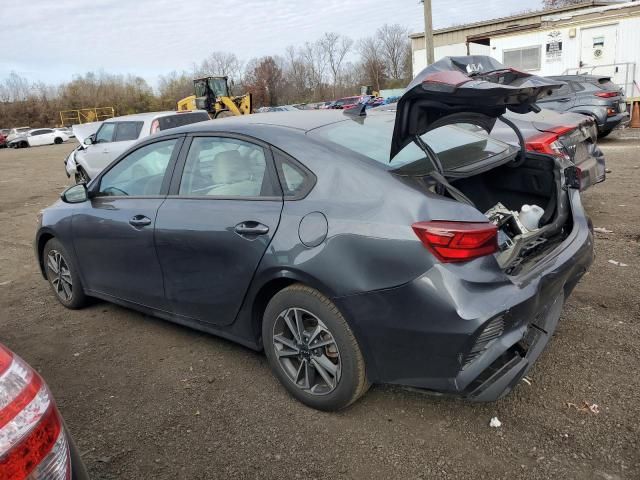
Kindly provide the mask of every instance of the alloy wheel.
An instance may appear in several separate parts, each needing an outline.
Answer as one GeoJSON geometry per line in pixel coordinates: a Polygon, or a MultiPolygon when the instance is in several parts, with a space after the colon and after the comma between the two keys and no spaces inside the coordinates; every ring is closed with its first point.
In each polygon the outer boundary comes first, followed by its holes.
{"type": "Polygon", "coordinates": [[[337,344],[332,334],[323,322],[314,314],[301,308],[294,307],[283,311],[279,314],[274,325],[272,339],[273,345],[278,362],[290,381],[303,391],[315,395],[325,395],[333,391],[337,386],[340,380],[342,364],[337,344]]]}
{"type": "Polygon", "coordinates": [[[60,299],[65,302],[69,302],[71,300],[73,292],[73,284],[70,270],[66,261],[60,252],[56,250],[52,250],[48,252],[47,263],[47,268],[49,271],[49,278],[54,290],[60,299]]]}

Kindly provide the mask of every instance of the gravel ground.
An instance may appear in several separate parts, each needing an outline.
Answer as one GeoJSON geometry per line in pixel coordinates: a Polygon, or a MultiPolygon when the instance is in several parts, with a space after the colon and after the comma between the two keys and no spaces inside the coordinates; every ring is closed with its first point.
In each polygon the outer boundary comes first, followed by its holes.
{"type": "Polygon", "coordinates": [[[530,375],[532,385],[521,384],[502,401],[481,405],[409,392],[398,388],[375,386],[353,407],[337,414],[319,413],[292,400],[271,375],[264,356],[224,340],[193,331],[100,301],[81,311],[68,311],[58,304],[37,270],[31,245],[38,210],[53,202],[68,182],[61,163],[72,144],[0,152],[0,340],[41,371],[53,392],[93,479],[140,478],[167,479],[256,478],[389,478],[496,479],[501,478],[640,479],[640,302],[638,291],[640,280],[640,140],[613,138],[602,140],[611,173],[606,182],[584,194],[584,203],[596,226],[614,231],[597,235],[597,260],[566,304],[556,336],[530,375]],[[582,412],[566,403],[580,405],[584,402],[599,404],[600,414],[582,412]],[[502,422],[501,428],[489,428],[489,419],[496,415],[502,422]],[[612,265],[608,260],[622,261],[627,267],[612,265]]]}

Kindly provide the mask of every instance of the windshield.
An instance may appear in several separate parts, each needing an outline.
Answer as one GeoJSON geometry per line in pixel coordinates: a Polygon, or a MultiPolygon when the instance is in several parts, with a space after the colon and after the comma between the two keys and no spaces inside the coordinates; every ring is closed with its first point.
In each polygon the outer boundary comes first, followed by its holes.
{"type": "MultiPolygon", "coordinates": [[[[414,143],[409,143],[389,164],[389,158],[395,118],[392,113],[367,116],[362,122],[346,120],[312,130],[308,134],[320,137],[365,156],[393,169],[397,169],[415,163],[421,163],[425,156],[422,150],[414,143]]],[[[438,156],[445,171],[457,170],[487,160],[498,155],[515,152],[514,147],[494,139],[488,137],[486,133],[478,127],[466,124],[444,126],[425,133],[421,138],[431,147],[438,156]]]]}
{"type": "Polygon", "coordinates": [[[213,93],[217,97],[228,96],[227,85],[225,78],[209,78],[209,87],[213,93]]]}

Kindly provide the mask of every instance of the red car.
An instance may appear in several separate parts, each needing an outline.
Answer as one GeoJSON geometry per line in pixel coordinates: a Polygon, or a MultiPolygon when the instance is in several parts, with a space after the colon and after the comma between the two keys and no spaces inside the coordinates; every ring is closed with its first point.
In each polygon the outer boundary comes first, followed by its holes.
{"type": "Polygon", "coordinates": [[[0,132],[0,148],[6,148],[7,146],[6,136],[1,133],[3,132],[0,132]]]}
{"type": "Polygon", "coordinates": [[[27,363],[0,344],[0,479],[21,480],[83,480],[88,478],[86,471],[74,444],[67,431],[50,391],[44,381],[27,363]]]}

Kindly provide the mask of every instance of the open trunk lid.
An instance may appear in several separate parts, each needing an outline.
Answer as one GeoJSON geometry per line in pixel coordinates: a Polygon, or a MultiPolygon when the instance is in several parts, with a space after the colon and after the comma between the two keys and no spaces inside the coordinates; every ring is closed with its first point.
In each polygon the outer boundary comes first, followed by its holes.
{"type": "Polygon", "coordinates": [[[398,102],[390,155],[390,161],[408,144],[417,136],[449,123],[469,123],[479,125],[488,132],[492,129],[496,119],[508,110],[518,113],[525,113],[537,108],[532,106],[538,99],[548,95],[554,90],[562,86],[564,82],[533,75],[506,67],[491,57],[487,56],[463,56],[461,57],[447,57],[428,66],[416,76],[398,102]]]}

